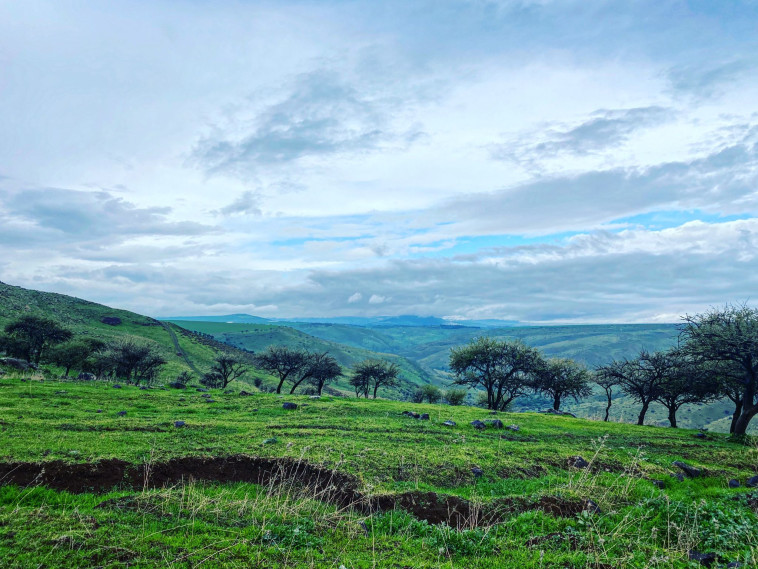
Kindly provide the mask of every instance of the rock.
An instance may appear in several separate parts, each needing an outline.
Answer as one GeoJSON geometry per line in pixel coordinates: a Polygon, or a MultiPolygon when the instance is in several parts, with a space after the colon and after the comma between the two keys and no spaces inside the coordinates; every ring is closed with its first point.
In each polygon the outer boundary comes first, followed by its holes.
{"type": "Polygon", "coordinates": [[[710,567],[716,562],[717,558],[715,553],[700,553],[691,549],[688,553],[688,557],[690,561],[696,561],[701,565],[706,567],[710,567]]]}
{"type": "Polygon", "coordinates": [[[125,416],[127,415],[127,411],[120,411],[116,414],[119,416],[125,416]]]}
{"type": "Polygon", "coordinates": [[[508,425],[506,428],[513,431],[519,431],[520,429],[518,425],[512,424],[513,425],[508,425]]]}
{"type": "Polygon", "coordinates": [[[451,420],[448,420],[443,423],[441,423],[445,426],[456,426],[456,424],[455,422],[451,420]]]}
{"type": "Polygon", "coordinates": [[[274,444],[278,443],[278,439],[276,437],[272,437],[272,438],[265,439],[262,443],[264,445],[274,444]]]}
{"type": "Polygon", "coordinates": [[[183,401],[186,401],[186,398],[182,397],[177,400],[181,402],[183,401]]]}
{"type": "Polygon", "coordinates": [[[487,427],[486,426],[483,422],[478,420],[475,420],[470,423],[475,429],[479,430],[483,430],[487,427]]]}
{"type": "Polygon", "coordinates": [[[483,475],[483,471],[481,468],[477,467],[472,467],[471,471],[475,478],[481,478],[483,475]]]}
{"type": "Polygon", "coordinates": [[[103,316],[100,321],[105,324],[113,326],[121,325],[122,321],[120,318],[112,316],[103,316]]]}
{"type": "Polygon", "coordinates": [[[731,488],[738,488],[740,487],[740,483],[738,480],[734,479],[730,479],[728,482],[728,487],[731,488]]]}
{"type": "Polygon", "coordinates": [[[704,439],[708,438],[706,437],[708,436],[704,433],[700,432],[694,435],[695,438],[704,439]]]}
{"type": "Polygon", "coordinates": [[[116,389],[120,389],[123,387],[119,384],[113,384],[112,388],[116,389]]]}
{"type": "Polygon", "coordinates": [[[204,400],[208,403],[215,403],[216,401],[214,399],[208,398],[204,400]]]}
{"type": "Polygon", "coordinates": [[[572,413],[559,410],[555,410],[555,409],[550,408],[542,411],[542,413],[563,416],[569,416],[575,418],[576,418],[576,415],[572,414],[572,413]]]}
{"type": "Polygon", "coordinates": [[[68,393],[68,392],[64,390],[59,390],[61,391],[55,391],[54,394],[57,395],[64,395],[68,393]]]}
{"type": "Polygon", "coordinates": [[[253,394],[243,390],[239,392],[240,397],[241,396],[249,396],[253,394]]]}
{"type": "Polygon", "coordinates": [[[82,372],[78,374],[77,378],[78,380],[89,381],[93,381],[97,378],[94,374],[86,372],[82,372]]]}
{"type": "Polygon", "coordinates": [[[683,482],[684,480],[684,475],[681,473],[674,473],[670,475],[672,476],[670,477],[676,478],[679,482],[683,482]]]}
{"type": "Polygon", "coordinates": [[[141,386],[140,385],[139,390],[147,390],[150,389],[146,386],[141,386]]]}
{"type": "Polygon", "coordinates": [[[311,395],[309,398],[313,400],[317,400],[321,399],[321,396],[319,395],[311,395]]]}
{"type": "Polygon", "coordinates": [[[736,562],[731,562],[726,565],[726,568],[729,569],[735,569],[740,568],[745,566],[740,562],[738,562],[734,561],[736,562]]]}
{"type": "Polygon", "coordinates": [[[207,393],[209,390],[205,388],[197,388],[196,391],[198,392],[207,393]]]}
{"type": "Polygon", "coordinates": [[[212,395],[206,393],[201,395],[202,398],[208,399],[212,397],[212,395]]]}
{"type": "Polygon", "coordinates": [[[650,482],[655,486],[661,489],[664,489],[665,487],[665,482],[661,480],[653,479],[651,479],[650,482]]]}
{"type": "Polygon", "coordinates": [[[180,382],[171,382],[167,384],[169,388],[184,390],[182,389],[186,389],[186,385],[180,382]]]}
{"type": "Polygon", "coordinates": [[[97,408],[96,413],[102,413],[103,411],[102,409],[98,409],[97,408]]]}
{"type": "Polygon", "coordinates": [[[696,478],[702,476],[702,470],[692,466],[680,461],[673,461],[672,465],[682,470],[685,475],[690,478],[696,478]]]}
{"type": "Polygon", "coordinates": [[[298,408],[298,405],[294,403],[289,402],[285,402],[284,404],[283,402],[282,408],[286,410],[294,410],[298,408]]]}
{"type": "Polygon", "coordinates": [[[758,487],[758,476],[753,476],[746,481],[746,486],[750,488],[753,488],[758,487]]]}
{"type": "Polygon", "coordinates": [[[253,409],[252,408],[252,412],[257,412],[260,410],[257,408],[253,409]]]}
{"type": "Polygon", "coordinates": [[[584,510],[596,514],[602,514],[602,510],[599,507],[594,501],[590,499],[586,499],[584,503],[584,510]]]}
{"type": "Polygon", "coordinates": [[[421,420],[430,420],[430,417],[428,413],[424,413],[418,418],[421,420]]]}
{"type": "Polygon", "coordinates": [[[186,425],[185,421],[175,421],[174,424],[174,426],[178,428],[183,427],[186,425]]]}
{"type": "Polygon", "coordinates": [[[489,419],[491,420],[487,420],[484,422],[492,426],[493,428],[500,429],[504,428],[504,425],[501,420],[497,419],[489,419]]]}
{"type": "Polygon", "coordinates": [[[579,456],[571,456],[568,460],[568,465],[577,468],[588,468],[589,464],[583,457],[579,456]]]}

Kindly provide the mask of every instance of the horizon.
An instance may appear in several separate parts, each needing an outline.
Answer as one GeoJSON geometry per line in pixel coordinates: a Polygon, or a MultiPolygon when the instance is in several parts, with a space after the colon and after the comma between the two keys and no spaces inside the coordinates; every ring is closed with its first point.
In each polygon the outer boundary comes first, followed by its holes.
{"type": "Polygon", "coordinates": [[[298,1],[106,3],[34,0],[0,5],[0,64],[4,105],[0,105],[0,149],[0,280],[24,287],[62,293],[144,314],[256,314],[263,318],[320,318],[430,315],[451,321],[495,319],[540,325],[666,323],[751,296],[758,284],[758,4],[664,1],[613,3],[597,0],[440,0],[368,2],[298,1]]]}

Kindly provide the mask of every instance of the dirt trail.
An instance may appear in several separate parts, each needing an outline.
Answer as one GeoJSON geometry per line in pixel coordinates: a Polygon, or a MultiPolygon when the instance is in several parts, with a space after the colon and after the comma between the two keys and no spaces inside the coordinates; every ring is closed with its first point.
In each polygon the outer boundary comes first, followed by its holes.
{"type": "Polygon", "coordinates": [[[539,510],[555,516],[572,516],[589,507],[585,501],[546,496],[533,500],[526,498],[510,498],[497,500],[485,505],[475,505],[459,497],[440,495],[433,492],[409,492],[401,494],[367,495],[358,491],[360,481],[351,475],[286,458],[264,458],[236,455],[218,458],[184,457],[162,462],[136,465],[117,459],[108,459],[93,463],[73,464],[60,461],[37,463],[0,463],[0,485],[14,484],[25,487],[39,485],[75,493],[88,492],[105,492],[118,488],[157,488],[190,481],[232,482],[283,485],[306,489],[309,496],[343,508],[350,508],[366,514],[389,511],[399,508],[406,510],[419,519],[434,523],[446,523],[452,527],[465,528],[492,525],[520,511],[539,510]]]}
{"type": "Polygon", "coordinates": [[[175,348],[175,352],[178,354],[181,354],[181,356],[189,367],[193,371],[199,376],[203,376],[198,369],[189,359],[185,352],[181,348],[177,337],[175,333],[168,323],[159,320],[155,320],[169,333],[175,348]]]}

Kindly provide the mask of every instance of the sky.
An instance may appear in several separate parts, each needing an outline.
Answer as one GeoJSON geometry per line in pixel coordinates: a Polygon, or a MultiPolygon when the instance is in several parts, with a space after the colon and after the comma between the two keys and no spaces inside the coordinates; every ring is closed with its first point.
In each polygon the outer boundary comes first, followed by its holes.
{"type": "Polygon", "coordinates": [[[758,283],[758,3],[750,1],[446,0],[262,1],[142,0],[74,1],[0,0],[0,280],[9,284],[68,294],[154,316],[247,313],[265,317],[367,316],[413,314],[458,320],[492,318],[534,323],[668,322],[727,303],[753,302],[758,283]]]}

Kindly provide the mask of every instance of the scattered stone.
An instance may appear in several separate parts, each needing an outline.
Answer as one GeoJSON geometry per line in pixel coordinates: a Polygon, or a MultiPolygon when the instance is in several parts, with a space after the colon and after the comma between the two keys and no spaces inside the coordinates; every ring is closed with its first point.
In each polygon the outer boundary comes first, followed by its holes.
{"type": "Polygon", "coordinates": [[[177,400],[181,402],[183,401],[186,401],[186,398],[182,397],[177,400]]]}
{"type": "Polygon", "coordinates": [[[68,392],[64,390],[54,391],[55,396],[56,395],[64,395],[68,393],[68,392]]]}
{"type": "Polygon", "coordinates": [[[661,480],[653,479],[649,480],[652,484],[660,489],[664,489],[665,487],[665,482],[661,480]]]}
{"type": "Polygon", "coordinates": [[[298,405],[294,403],[289,402],[285,402],[284,404],[283,402],[282,408],[286,410],[294,410],[298,408],[298,405]]]}
{"type": "Polygon", "coordinates": [[[259,410],[260,409],[256,408],[251,411],[253,412],[258,412],[259,410]]]}
{"type": "Polygon", "coordinates": [[[475,478],[481,478],[483,475],[483,471],[481,468],[477,467],[472,467],[471,471],[475,478]]]}
{"type": "Polygon", "coordinates": [[[701,565],[706,567],[710,567],[716,562],[717,558],[715,553],[700,553],[694,550],[690,550],[688,553],[688,557],[690,561],[696,561],[701,565]]]}
{"type": "Polygon", "coordinates": [[[116,414],[119,416],[125,416],[127,415],[127,411],[120,411],[116,414]]]}
{"type": "Polygon", "coordinates": [[[588,468],[589,464],[583,457],[579,456],[571,456],[568,460],[568,465],[577,468],[588,468]]]}
{"type": "Polygon", "coordinates": [[[174,426],[178,428],[183,427],[186,425],[185,421],[175,421],[174,424],[174,426]]]}
{"type": "Polygon", "coordinates": [[[683,482],[684,480],[684,475],[681,473],[674,473],[670,475],[672,476],[670,477],[676,478],[679,482],[683,482]]]}
{"type": "Polygon", "coordinates": [[[147,390],[150,389],[146,386],[141,386],[140,385],[139,390],[147,390]]]}
{"type": "Polygon", "coordinates": [[[262,443],[264,445],[274,444],[278,443],[278,439],[276,437],[272,437],[272,438],[265,439],[262,443]]]}
{"type": "Polygon", "coordinates": [[[485,422],[493,427],[493,428],[500,429],[504,428],[504,425],[501,420],[497,419],[492,419],[485,421],[485,422]]]}
{"type": "Polygon", "coordinates": [[[212,397],[212,395],[206,393],[201,395],[202,398],[208,399],[212,397]]]}
{"type": "Polygon", "coordinates": [[[180,382],[171,382],[167,384],[170,388],[183,390],[181,389],[186,389],[186,385],[180,382]]]}
{"type": "Polygon", "coordinates": [[[740,487],[740,483],[738,480],[734,479],[730,479],[728,482],[728,487],[731,488],[738,488],[740,487]]]}
{"type": "Polygon", "coordinates": [[[87,381],[93,381],[97,378],[94,374],[86,372],[81,372],[77,377],[78,380],[87,381]]]}
{"type": "Polygon", "coordinates": [[[196,391],[199,392],[207,393],[209,390],[205,388],[197,388],[196,391]]]}
{"type": "Polygon", "coordinates": [[[98,409],[97,408],[96,413],[102,413],[103,411],[102,409],[98,409]]]}
{"type": "Polygon", "coordinates": [[[420,419],[421,420],[430,420],[430,417],[428,413],[423,413],[425,414],[421,414],[420,419]]]}
{"type": "Polygon", "coordinates": [[[311,395],[309,398],[313,400],[317,400],[321,399],[321,396],[319,395],[311,395]]]}
{"type": "Polygon", "coordinates": [[[750,488],[753,488],[758,487],[758,476],[753,476],[746,481],[746,486],[750,488]]]}
{"type": "Polygon", "coordinates": [[[481,421],[477,420],[475,420],[470,423],[474,428],[478,430],[482,430],[486,429],[486,425],[481,421]]]}
{"type": "Polygon", "coordinates": [[[682,470],[685,475],[690,478],[696,478],[702,476],[702,470],[692,466],[680,461],[673,461],[672,465],[682,470]]]}
{"type": "Polygon", "coordinates": [[[448,420],[443,423],[441,423],[445,426],[456,426],[456,424],[455,422],[451,420],[448,420]]]}
{"type": "Polygon", "coordinates": [[[116,389],[120,389],[123,387],[119,384],[113,384],[112,388],[116,389]]]}
{"type": "Polygon", "coordinates": [[[512,424],[513,425],[508,425],[506,428],[510,430],[518,432],[520,429],[518,425],[512,424]]]}
{"type": "Polygon", "coordinates": [[[216,401],[214,399],[208,398],[204,400],[208,403],[215,403],[216,401]]]}
{"type": "Polygon", "coordinates": [[[584,505],[584,510],[596,514],[602,514],[602,510],[599,507],[594,501],[590,499],[586,499],[584,505]]]}
{"type": "Polygon", "coordinates": [[[704,433],[700,432],[694,435],[695,438],[704,439],[708,438],[706,437],[708,436],[704,433]]]}
{"type": "Polygon", "coordinates": [[[241,396],[249,396],[253,394],[251,393],[250,393],[244,390],[243,390],[239,392],[240,397],[241,396]]]}
{"type": "Polygon", "coordinates": [[[735,569],[740,568],[745,566],[740,562],[738,562],[734,561],[736,562],[731,562],[726,565],[726,568],[729,569],[735,569]]]}

